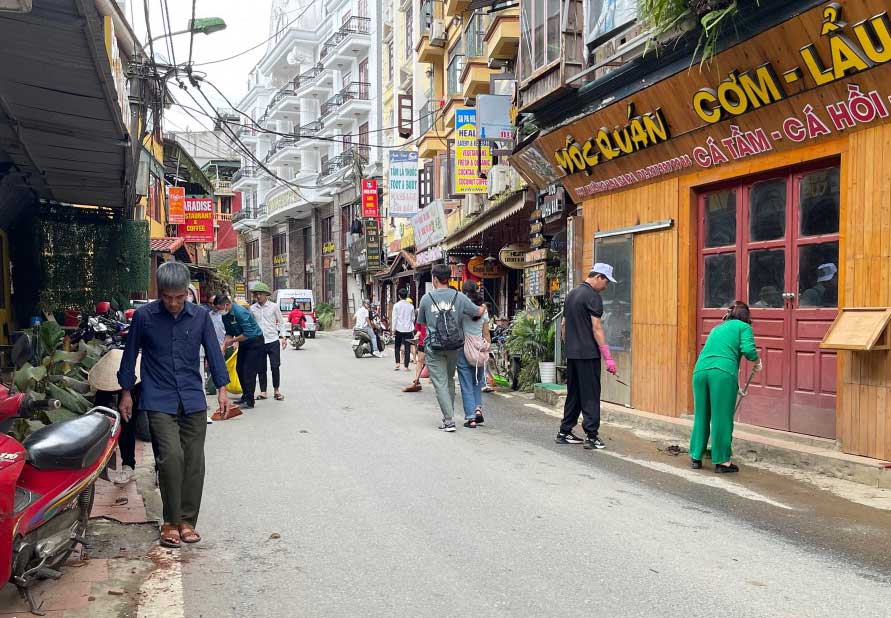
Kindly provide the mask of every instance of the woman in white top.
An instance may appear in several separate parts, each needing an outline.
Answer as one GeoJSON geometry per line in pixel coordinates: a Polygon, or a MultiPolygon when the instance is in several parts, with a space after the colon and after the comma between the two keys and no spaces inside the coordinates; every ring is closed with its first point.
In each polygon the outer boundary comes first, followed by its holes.
{"type": "MultiPolygon", "coordinates": [[[[464,410],[465,420],[464,427],[473,428],[485,421],[482,411],[482,389],[485,384],[485,362],[471,362],[465,354],[465,349],[460,349],[458,356],[458,374],[464,410]]],[[[484,313],[482,317],[473,318],[464,316],[462,326],[465,337],[465,348],[469,346],[485,352],[490,345],[489,320],[488,313],[484,313]]],[[[477,305],[482,306],[483,302],[481,291],[477,283],[473,281],[467,281],[463,284],[462,291],[477,305]]]]}

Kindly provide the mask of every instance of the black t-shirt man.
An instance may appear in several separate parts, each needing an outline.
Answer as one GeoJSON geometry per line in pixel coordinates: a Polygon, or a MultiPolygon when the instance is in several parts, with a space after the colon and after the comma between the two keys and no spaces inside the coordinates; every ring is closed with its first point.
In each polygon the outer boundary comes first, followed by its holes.
{"type": "Polygon", "coordinates": [[[600,358],[599,348],[593,334],[591,317],[601,318],[603,314],[603,303],[600,293],[593,289],[587,282],[583,282],[571,291],[567,296],[564,307],[564,319],[566,323],[565,345],[566,359],[595,359],[600,358]]]}

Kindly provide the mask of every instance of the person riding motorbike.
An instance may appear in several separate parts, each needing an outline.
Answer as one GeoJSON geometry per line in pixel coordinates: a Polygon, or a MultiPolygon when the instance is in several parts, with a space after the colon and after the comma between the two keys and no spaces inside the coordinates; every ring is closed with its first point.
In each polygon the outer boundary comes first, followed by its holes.
{"type": "Polygon", "coordinates": [[[378,358],[382,357],[378,343],[378,336],[374,329],[370,310],[372,305],[369,300],[364,300],[361,307],[357,310],[354,316],[355,321],[354,330],[360,331],[364,331],[368,336],[371,341],[372,351],[373,356],[378,358]]]}
{"type": "Polygon", "coordinates": [[[288,322],[290,325],[290,341],[292,346],[297,349],[302,346],[305,341],[304,332],[306,321],[306,316],[295,301],[288,316],[288,322]]]}

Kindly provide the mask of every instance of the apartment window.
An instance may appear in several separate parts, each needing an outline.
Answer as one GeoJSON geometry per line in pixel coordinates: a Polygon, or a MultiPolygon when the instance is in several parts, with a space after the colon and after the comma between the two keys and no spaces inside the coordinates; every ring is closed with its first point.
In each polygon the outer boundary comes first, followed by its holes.
{"type": "Polygon", "coordinates": [[[405,39],[406,43],[405,52],[405,58],[408,60],[412,58],[414,53],[413,32],[413,7],[409,6],[406,10],[405,15],[405,29],[406,35],[405,39]]]}
{"type": "Polygon", "coordinates": [[[333,229],[334,217],[330,216],[322,219],[322,244],[334,241],[333,240],[333,229]]]}
{"type": "Polygon", "coordinates": [[[387,42],[387,73],[389,81],[392,83],[394,76],[394,50],[393,43],[392,39],[387,42]]]}
{"type": "Polygon", "coordinates": [[[479,12],[475,12],[469,20],[464,32],[464,52],[467,57],[481,57],[485,56],[485,47],[484,40],[486,32],[491,21],[491,17],[479,12]]]}
{"type": "Polygon", "coordinates": [[[247,276],[248,282],[255,281],[260,278],[260,243],[259,239],[257,239],[246,243],[245,252],[247,267],[247,276]]]}
{"type": "Polygon", "coordinates": [[[638,5],[637,0],[585,0],[585,21],[584,25],[585,43],[596,45],[605,39],[609,38],[635,21],[637,17],[638,5]]]}
{"type": "Polygon", "coordinates": [[[559,60],[561,43],[560,20],[560,0],[531,0],[521,4],[521,47],[520,54],[522,74],[525,79],[536,71],[559,60]]]}
{"type": "Polygon", "coordinates": [[[342,207],[341,215],[341,245],[348,248],[353,244],[353,239],[350,233],[353,221],[360,218],[360,207],[359,203],[353,203],[342,207]]]}
{"type": "Polygon", "coordinates": [[[272,245],[273,256],[278,256],[287,254],[287,235],[283,233],[273,235],[273,247],[272,245]]]}
{"type": "Polygon", "coordinates": [[[289,284],[287,264],[288,260],[287,233],[280,233],[273,236],[272,242],[273,264],[273,288],[277,290],[287,288],[289,284]]]}
{"type": "Polygon", "coordinates": [[[420,9],[421,15],[420,31],[422,35],[429,33],[431,28],[434,14],[433,0],[422,0],[420,9]]]}
{"type": "Polygon", "coordinates": [[[161,185],[160,178],[152,173],[150,179],[148,202],[148,210],[150,218],[158,222],[161,222],[161,185]]]}
{"type": "Polygon", "coordinates": [[[358,144],[359,142],[359,153],[367,160],[370,154],[369,139],[369,123],[364,123],[359,126],[358,144]]]}
{"type": "Polygon", "coordinates": [[[447,69],[447,95],[451,96],[459,94],[461,89],[460,76],[465,64],[465,56],[461,52],[461,45],[456,43],[449,51],[449,59],[447,69]]]}

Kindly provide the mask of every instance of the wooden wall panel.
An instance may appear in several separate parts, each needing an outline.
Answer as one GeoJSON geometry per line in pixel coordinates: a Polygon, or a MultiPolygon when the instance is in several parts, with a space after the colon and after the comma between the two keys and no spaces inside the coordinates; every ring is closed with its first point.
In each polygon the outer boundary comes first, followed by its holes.
{"type": "MultiPolygon", "coordinates": [[[[850,134],[848,152],[843,158],[840,262],[843,266],[840,305],[849,307],[891,306],[891,188],[891,125],[885,125],[850,134]]],[[[843,378],[839,394],[837,431],[842,450],[849,453],[884,459],[891,457],[891,353],[878,351],[867,353],[848,352],[839,354],[840,374],[843,378]]]]}
{"type": "MultiPolygon", "coordinates": [[[[659,414],[673,416],[677,414],[678,389],[677,382],[678,301],[679,297],[678,273],[686,271],[678,266],[678,231],[676,226],[668,230],[634,234],[634,266],[632,298],[632,406],[659,414]]],[[[668,219],[678,219],[678,180],[671,179],[584,202],[583,213],[585,245],[583,255],[585,270],[593,263],[593,241],[595,233],[668,219]]]]}

